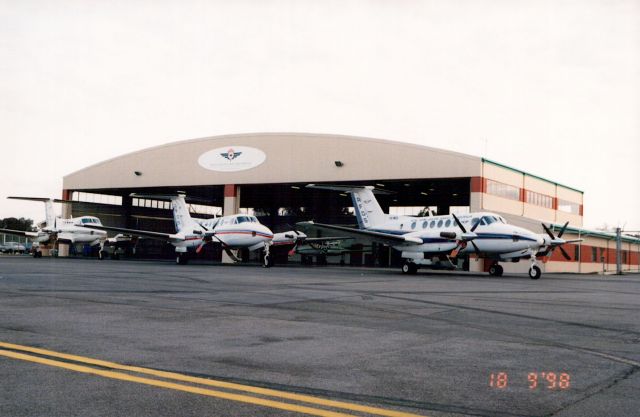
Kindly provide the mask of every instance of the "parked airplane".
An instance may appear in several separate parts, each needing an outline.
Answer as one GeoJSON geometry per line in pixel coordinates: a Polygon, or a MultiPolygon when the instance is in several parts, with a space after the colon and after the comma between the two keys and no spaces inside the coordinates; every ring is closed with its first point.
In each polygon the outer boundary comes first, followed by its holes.
{"type": "Polygon", "coordinates": [[[176,233],[168,233],[88,224],[84,227],[98,230],[119,232],[127,235],[152,238],[169,242],[175,247],[177,264],[186,264],[188,260],[188,252],[193,249],[198,254],[207,243],[219,243],[228,255],[235,261],[240,261],[230,250],[234,249],[247,248],[252,251],[264,249],[263,266],[268,267],[272,265],[270,248],[274,240],[283,238],[287,232],[275,235],[270,229],[260,223],[255,216],[239,214],[207,219],[200,219],[192,218],[187,207],[184,194],[170,195],[147,195],[131,194],[132,197],[137,197],[161,200],[170,200],[172,204],[174,221],[176,233]]]}
{"type": "Polygon", "coordinates": [[[308,188],[326,189],[350,193],[358,223],[359,229],[310,222],[318,227],[365,235],[374,240],[384,243],[401,252],[401,256],[406,260],[402,268],[402,273],[415,274],[420,266],[433,266],[443,260],[454,266],[450,259],[461,254],[475,253],[477,256],[494,260],[488,271],[493,276],[501,276],[504,268],[498,263],[504,261],[517,262],[521,259],[530,259],[529,276],[533,279],[540,279],[541,271],[537,261],[537,256],[544,256],[558,247],[566,258],[570,258],[560,245],[580,240],[563,240],[561,237],[568,223],[561,230],[557,237],[543,224],[546,235],[536,234],[526,229],[507,224],[502,216],[488,212],[471,213],[457,216],[453,214],[442,216],[416,217],[384,214],[374,195],[374,186],[349,186],[308,184],[308,188]]]}
{"type": "Polygon", "coordinates": [[[63,200],[45,198],[23,197],[7,197],[10,199],[36,201],[45,203],[45,210],[46,220],[38,224],[36,231],[22,231],[7,229],[0,229],[0,232],[20,236],[25,236],[29,238],[38,245],[38,249],[33,252],[33,257],[41,257],[42,253],[39,249],[39,245],[50,243],[54,244],[59,243],[66,243],[70,244],[83,243],[93,246],[99,245],[103,247],[107,240],[106,232],[98,230],[88,230],[82,226],[89,224],[101,226],[101,221],[96,217],[88,216],[66,219],[56,216],[53,204],[54,202],[69,203],[69,201],[63,200]]]}

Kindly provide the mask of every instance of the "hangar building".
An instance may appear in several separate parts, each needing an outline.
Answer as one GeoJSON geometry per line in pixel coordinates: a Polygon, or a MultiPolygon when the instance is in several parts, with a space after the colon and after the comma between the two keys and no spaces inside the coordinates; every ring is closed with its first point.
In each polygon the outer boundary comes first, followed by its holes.
{"type": "MultiPolygon", "coordinates": [[[[393,141],[338,135],[298,133],[256,133],[209,137],[171,143],[138,151],[105,161],[65,176],[63,182],[63,199],[75,200],[79,204],[65,205],[66,216],[97,215],[105,225],[172,232],[174,227],[168,202],[145,198],[133,198],[128,194],[167,194],[182,190],[199,202],[192,207],[201,217],[225,213],[251,212],[274,231],[288,230],[298,222],[312,219],[318,222],[355,225],[350,196],[334,192],[304,188],[309,183],[352,184],[373,185],[395,193],[380,196],[379,200],[384,210],[396,214],[416,215],[427,207],[438,213],[488,211],[499,213],[511,223],[543,233],[540,222],[554,225],[556,230],[568,220],[571,225],[564,237],[573,238],[579,236],[586,239],[580,244],[564,246],[573,259],[567,262],[556,250],[545,265],[546,271],[592,272],[615,269],[615,242],[611,234],[583,230],[583,191],[483,158],[440,149],[393,141]]],[[[364,241],[358,241],[351,247],[361,249],[346,255],[348,264],[395,266],[400,264],[399,254],[389,248],[364,241]]],[[[623,237],[623,263],[626,270],[637,269],[640,257],[640,239],[623,237]]],[[[171,256],[172,250],[145,243],[138,255],[171,256]]],[[[471,258],[466,266],[471,270],[482,270],[489,266],[481,260],[471,258]]],[[[528,261],[505,265],[505,271],[527,271],[528,261]]]]}

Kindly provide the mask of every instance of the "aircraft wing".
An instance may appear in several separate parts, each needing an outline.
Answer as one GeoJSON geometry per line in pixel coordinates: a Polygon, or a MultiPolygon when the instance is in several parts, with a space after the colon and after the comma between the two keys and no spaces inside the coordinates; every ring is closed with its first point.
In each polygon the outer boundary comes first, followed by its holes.
{"type": "Polygon", "coordinates": [[[304,241],[306,243],[317,243],[330,242],[337,241],[352,240],[355,238],[351,237],[321,237],[317,238],[305,238],[304,241]]]}
{"type": "Polygon", "coordinates": [[[158,232],[123,228],[106,226],[88,225],[89,224],[81,226],[86,228],[99,230],[110,231],[126,234],[134,236],[141,236],[153,238],[161,240],[169,240],[176,237],[176,235],[158,232]]]}
{"type": "Polygon", "coordinates": [[[306,223],[316,227],[342,231],[354,234],[367,236],[381,242],[393,245],[396,245],[401,243],[420,244],[424,243],[420,238],[410,237],[403,235],[397,235],[389,233],[369,231],[370,230],[357,229],[341,226],[310,222],[306,223]]]}
{"type": "Polygon", "coordinates": [[[4,229],[0,228],[0,233],[4,233],[18,236],[33,237],[37,237],[39,236],[38,232],[23,231],[8,229],[4,229]]]}

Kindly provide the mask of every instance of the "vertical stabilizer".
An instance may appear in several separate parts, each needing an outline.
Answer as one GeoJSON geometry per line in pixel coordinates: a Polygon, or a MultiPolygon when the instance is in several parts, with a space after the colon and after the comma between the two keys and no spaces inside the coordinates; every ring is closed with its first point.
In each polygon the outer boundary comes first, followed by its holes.
{"type": "Polygon", "coordinates": [[[353,203],[354,210],[357,218],[359,227],[362,229],[366,229],[380,227],[386,222],[387,216],[383,212],[379,204],[372,191],[374,187],[370,186],[357,188],[350,190],[353,203]]]}
{"type": "Polygon", "coordinates": [[[171,197],[171,201],[173,210],[174,222],[177,234],[181,232],[185,226],[193,224],[194,222],[190,215],[185,199],[185,195],[180,194],[179,195],[171,197]]]}
{"type": "Polygon", "coordinates": [[[52,199],[48,199],[44,201],[45,205],[46,227],[48,229],[55,229],[56,227],[56,216],[53,204],[53,200],[52,199]]]}

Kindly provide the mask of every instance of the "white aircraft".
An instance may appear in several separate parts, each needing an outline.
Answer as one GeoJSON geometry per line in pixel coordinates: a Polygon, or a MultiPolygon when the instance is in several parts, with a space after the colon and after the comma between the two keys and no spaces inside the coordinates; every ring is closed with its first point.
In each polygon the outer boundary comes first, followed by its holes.
{"type": "Polygon", "coordinates": [[[45,206],[45,210],[46,220],[37,225],[37,231],[22,231],[6,229],[0,229],[0,232],[10,234],[28,237],[39,246],[33,253],[33,257],[41,257],[42,253],[39,247],[40,244],[52,243],[66,243],[70,244],[81,243],[89,244],[93,246],[101,245],[101,250],[107,240],[106,232],[98,230],[88,230],[82,226],[87,224],[96,225],[101,225],[100,221],[97,217],[89,216],[84,216],[70,219],[66,219],[56,216],[53,204],[54,202],[69,203],[69,201],[63,200],[45,198],[23,197],[7,197],[10,199],[36,201],[44,202],[45,206]]]}
{"type": "Polygon", "coordinates": [[[131,194],[132,197],[137,197],[171,201],[176,233],[166,233],[89,224],[84,227],[105,231],[112,231],[134,236],[153,238],[169,242],[175,247],[176,257],[176,263],[181,265],[188,263],[188,252],[195,249],[196,254],[200,252],[206,243],[220,243],[224,251],[236,262],[240,261],[231,251],[232,249],[247,248],[252,251],[264,249],[263,266],[268,267],[272,265],[272,260],[269,249],[275,240],[289,239],[286,235],[295,232],[286,232],[275,235],[269,228],[261,224],[255,216],[250,215],[238,214],[208,219],[200,219],[192,218],[187,207],[184,194],[170,195],[147,195],[131,194]]]}
{"type": "Polygon", "coordinates": [[[449,257],[455,257],[459,254],[474,254],[494,261],[489,269],[490,275],[501,276],[504,270],[499,261],[517,262],[521,259],[530,259],[529,276],[533,279],[539,279],[541,275],[536,256],[545,256],[558,247],[566,258],[570,258],[560,246],[566,243],[581,241],[560,239],[567,225],[566,223],[556,238],[543,223],[547,235],[536,234],[526,229],[508,224],[502,216],[488,212],[471,213],[457,216],[453,214],[441,216],[418,217],[390,215],[383,212],[374,195],[374,186],[349,186],[308,184],[307,188],[328,189],[351,194],[359,229],[309,222],[318,227],[365,235],[372,239],[388,245],[401,252],[401,256],[406,260],[402,268],[402,273],[415,274],[420,266],[433,266],[444,260],[454,267],[449,257]]]}

